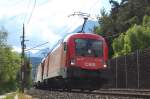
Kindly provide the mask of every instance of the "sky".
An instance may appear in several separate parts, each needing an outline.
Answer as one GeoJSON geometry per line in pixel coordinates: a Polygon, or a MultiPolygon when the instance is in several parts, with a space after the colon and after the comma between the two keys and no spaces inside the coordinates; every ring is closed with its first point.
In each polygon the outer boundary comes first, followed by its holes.
{"type": "MultiPolygon", "coordinates": [[[[29,41],[25,41],[27,48],[31,48],[39,44],[45,43],[46,42],[50,42],[45,45],[40,48],[47,46],[51,47],[65,34],[73,31],[79,26],[83,23],[83,19],[81,17],[77,16],[73,16],[67,17],[70,15],[74,13],[75,12],[82,12],[90,14],[92,18],[93,19],[90,19],[95,21],[96,16],[100,16],[100,9],[105,8],[107,12],[109,12],[111,8],[110,3],[109,5],[109,0],[0,0],[0,27],[4,27],[7,32],[9,33],[8,38],[8,44],[12,46],[14,50],[19,52],[21,51],[21,47],[20,43],[21,39],[23,23],[25,26],[25,38],[29,41]]],[[[32,52],[36,52],[38,50],[32,50],[32,52]]]]}

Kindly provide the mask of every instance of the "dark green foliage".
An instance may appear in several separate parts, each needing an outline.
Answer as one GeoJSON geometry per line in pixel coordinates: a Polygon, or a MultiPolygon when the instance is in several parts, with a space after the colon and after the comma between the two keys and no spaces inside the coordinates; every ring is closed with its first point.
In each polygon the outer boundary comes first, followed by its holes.
{"type": "MultiPolygon", "coordinates": [[[[143,31],[147,32],[149,30],[147,29],[143,29],[143,27],[138,26],[145,23],[143,22],[142,24],[143,17],[146,15],[150,16],[150,0],[122,0],[119,4],[117,1],[113,0],[109,0],[110,3],[112,7],[110,13],[106,13],[105,9],[102,9],[101,12],[101,17],[98,18],[100,26],[94,28],[94,32],[103,36],[107,38],[109,42],[108,43],[110,54],[109,56],[112,56],[113,51],[110,45],[112,45],[112,41],[122,33],[129,32],[129,28],[131,29],[130,31],[134,31],[131,28],[131,27],[135,29],[134,32],[138,32],[139,34],[137,35],[140,35],[141,31],[143,31]],[[136,27],[135,25],[136,23],[136,27]]],[[[120,41],[122,38],[120,37],[116,40],[120,41]]],[[[137,44],[135,44],[134,47],[137,47],[137,44]]],[[[145,20],[146,21],[148,21],[147,17],[145,20]]],[[[150,25],[150,23],[147,23],[147,25],[150,25]]],[[[126,44],[126,47],[130,45],[126,44]]],[[[131,49],[129,50],[133,50],[135,49],[131,49]]],[[[120,53],[124,53],[126,52],[122,52],[120,53]]],[[[133,41],[136,43],[138,43],[134,41],[136,40],[133,41]]],[[[135,38],[132,36],[131,36],[131,37],[135,38]]],[[[142,38],[143,37],[139,38],[142,39],[142,38]]],[[[146,39],[145,37],[144,39],[146,39]]],[[[118,46],[120,46],[119,44],[118,46]]]]}
{"type": "MultiPolygon", "coordinates": [[[[113,29],[111,32],[114,33],[119,33],[126,32],[128,29],[129,28],[133,25],[135,24],[139,24],[138,25],[142,23],[142,20],[145,14],[150,15],[150,2],[149,4],[148,0],[122,0],[122,1],[119,5],[113,2],[112,1],[112,5],[116,5],[117,6],[112,6],[111,12],[109,16],[108,17],[112,19],[114,24],[113,29]]],[[[105,32],[107,32],[106,30],[105,32]]]]}
{"type": "Polygon", "coordinates": [[[0,32],[0,48],[4,47],[6,45],[7,37],[8,33],[6,32],[4,28],[2,28],[0,32]]]}
{"type": "Polygon", "coordinates": [[[124,39],[125,35],[123,34],[121,34],[118,38],[114,39],[113,43],[113,47],[115,55],[116,56],[123,55],[125,53],[123,49],[124,49],[124,45],[123,44],[125,43],[124,39]]]}

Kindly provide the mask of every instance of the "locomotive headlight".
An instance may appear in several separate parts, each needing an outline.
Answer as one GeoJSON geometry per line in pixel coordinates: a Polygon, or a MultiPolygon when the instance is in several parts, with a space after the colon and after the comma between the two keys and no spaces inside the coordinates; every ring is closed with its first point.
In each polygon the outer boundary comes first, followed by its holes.
{"type": "Polygon", "coordinates": [[[108,67],[106,66],[108,65],[104,64],[104,68],[108,67]]]}
{"type": "Polygon", "coordinates": [[[108,67],[107,66],[107,65],[103,59],[102,58],[102,63],[104,68],[108,67]]]}
{"type": "Polygon", "coordinates": [[[75,59],[71,59],[70,63],[71,65],[75,65],[75,59]]]}

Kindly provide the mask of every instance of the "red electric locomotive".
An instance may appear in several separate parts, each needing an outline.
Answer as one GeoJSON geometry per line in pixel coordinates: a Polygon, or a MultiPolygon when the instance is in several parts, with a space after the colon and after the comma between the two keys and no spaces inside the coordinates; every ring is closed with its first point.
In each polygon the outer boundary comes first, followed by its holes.
{"type": "Polygon", "coordinates": [[[101,75],[101,71],[105,70],[107,66],[106,63],[106,62],[108,58],[108,48],[104,38],[98,35],[90,33],[74,33],[76,34],[71,34],[65,37],[47,56],[41,63],[38,67],[35,81],[35,85],[38,86],[44,85],[45,86],[53,85],[52,82],[54,83],[54,80],[60,82],[62,81],[65,82],[69,80],[74,80],[79,78],[80,80],[83,79],[100,79],[101,75]]]}

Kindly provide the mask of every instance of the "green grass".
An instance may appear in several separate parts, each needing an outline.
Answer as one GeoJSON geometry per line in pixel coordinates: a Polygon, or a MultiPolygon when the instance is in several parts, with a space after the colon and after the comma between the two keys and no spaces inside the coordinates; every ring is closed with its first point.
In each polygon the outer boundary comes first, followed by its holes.
{"type": "Polygon", "coordinates": [[[14,98],[16,95],[16,93],[10,93],[12,94],[8,94],[5,99],[14,99],[14,98]]]}
{"type": "Polygon", "coordinates": [[[18,98],[19,99],[32,99],[32,97],[27,95],[23,93],[16,92],[8,95],[7,95],[5,99],[14,99],[17,94],[18,98]]]}

